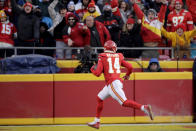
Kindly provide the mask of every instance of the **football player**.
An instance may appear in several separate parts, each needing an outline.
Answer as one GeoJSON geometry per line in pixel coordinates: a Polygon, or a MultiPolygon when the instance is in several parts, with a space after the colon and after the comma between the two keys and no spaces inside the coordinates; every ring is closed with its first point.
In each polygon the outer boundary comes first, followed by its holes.
{"type": "Polygon", "coordinates": [[[116,53],[117,49],[116,43],[110,40],[105,42],[104,47],[104,53],[99,54],[98,60],[98,64],[93,66],[92,65],[91,71],[94,75],[98,77],[103,73],[105,78],[105,82],[106,84],[104,88],[98,93],[97,100],[96,116],[93,122],[88,123],[88,126],[98,129],[99,129],[100,125],[100,116],[103,109],[103,101],[110,96],[116,100],[124,107],[128,107],[138,109],[142,111],[147,114],[150,118],[152,121],[153,119],[153,115],[152,110],[150,105],[142,105],[132,100],[127,99],[123,90],[123,85],[122,81],[123,81],[120,77],[121,70],[120,69],[121,66],[126,67],[128,70],[126,74],[123,78],[125,79],[123,80],[128,80],[132,71],[132,65],[124,60],[124,56],[120,53],[116,53]]]}

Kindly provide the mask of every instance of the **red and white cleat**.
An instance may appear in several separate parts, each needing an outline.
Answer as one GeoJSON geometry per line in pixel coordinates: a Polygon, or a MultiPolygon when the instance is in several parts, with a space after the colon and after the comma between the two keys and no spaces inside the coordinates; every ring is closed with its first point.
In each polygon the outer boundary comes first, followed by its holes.
{"type": "Polygon", "coordinates": [[[100,122],[98,122],[92,121],[94,122],[87,123],[87,125],[93,128],[99,129],[100,125],[100,122]]]}
{"type": "Polygon", "coordinates": [[[154,118],[151,105],[144,105],[144,110],[143,108],[144,113],[148,115],[152,121],[154,118]]]}

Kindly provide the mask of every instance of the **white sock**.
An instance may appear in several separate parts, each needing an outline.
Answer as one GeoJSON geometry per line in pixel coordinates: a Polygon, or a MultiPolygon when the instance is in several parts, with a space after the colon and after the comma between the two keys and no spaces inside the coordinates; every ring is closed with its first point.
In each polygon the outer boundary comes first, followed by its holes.
{"type": "Polygon", "coordinates": [[[96,122],[100,122],[100,119],[96,117],[95,117],[94,121],[96,122]]]}
{"type": "Polygon", "coordinates": [[[142,111],[144,111],[144,105],[142,105],[141,108],[142,111]]]}

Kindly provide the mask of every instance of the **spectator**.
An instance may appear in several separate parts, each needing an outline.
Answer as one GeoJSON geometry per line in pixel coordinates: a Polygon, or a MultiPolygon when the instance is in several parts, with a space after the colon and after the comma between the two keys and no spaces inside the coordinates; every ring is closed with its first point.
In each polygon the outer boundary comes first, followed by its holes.
{"type": "Polygon", "coordinates": [[[144,72],[164,72],[161,68],[159,62],[157,58],[151,58],[149,62],[149,64],[147,68],[148,69],[144,69],[144,72]]]}
{"type": "Polygon", "coordinates": [[[75,6],[74,1],[70,1],[67,6],[67,7],[68,12],[70,12],[74,13],[75,11],[75,6]]]}
{"type": "Polygon", "coordinates": [[[174,10],[169,13],[167,21],[167,31],[170,32],[175,32],[175,30],[178,25],[178,24],[182,23],[185,24],[187,32],[188,31],[193,30],[194,26],[193,27],[193,22],[191,14],[186,10],[181,7],[183,7],[183,3],[182,0],[177,0],[175,1],[174,10]]]}
{"type": "Polygon", "coordinates": [[[196,1],[194,0],[186,0],[187,6],[188,6],[188,10],[189,10],[191,14],[193,19],[194,25],[196,25],[196,1]]]}
{"type": "Polygon", "coordinates": [[[88,12],[84,13],[84,15],[82,21],[84,21],[85,20],[87,16],[93,16],[95,18],[98,16],[100,16],[100,13],[96,11],[94,0],[90,0],[92,1],[88,4],[88,12]]]}
{"type": "MultiPolygon", "coordinates": [[[[161,43],[161,28],[163,25],[164,20],[165,16],[165,14],[167,6],[166,7],[167,2],[166,0],[162,0],[163,5],[162,5],[159,13],[157,17],[157,12],[153,9],[148,9],[146,17],[139,7],[135,2],[135,0],[132,0],[134,10],[139,20],[140,19],[142,21],[141,34],[142,38],[144,42],[144,46],[147,47],[157,47],[159,43],[160,41],[161,43]]],[[[142,58],[158,58],[159,56],[159,52],[156,50],[144,50],[142,53],[142,58]]]]}
{"type": "MultiPolygon", "coordinates": [[[[67,11],[66,7],[64,5],[60,4],[59,9],[59,11],[55,11],[55,8],[59,2],[59,0],[55,0],[49,5],[48,9],[51,19],[52,17],[53,22],[53,26],[49,29],[48,30],[49,32],[53,34],[54,38],[56,41],[56,47],[60,49],[58,49],[56,49],[56,58],[59,59],[64,59],[64,58],[69,59],[72,57],[68,55],[65,55],[64,49],[62,49],[60,48],[66,47],[66,45],[63,40],[62,33],[63,28],[66,26],[66,22],[65,18],[67,11]]],[[[70,50],[66,50],[66,53],[70,54],[70,50]]]]}
{"type": "Polygon", "coordinates": [[[190,58],[190,49],[189,51],[190,45],[190,39],[196,35],[196,29],[195,29],[191,31],[186,31],[186,26],[182,23],[180,23],[176,28],[176,32],[168,32],[162,27],[161,31],[163,35],[164,36],[172,41],[172,47],[176,48],[175,49],[174,52],[175,58],[190,58]]]}
{"type": "MultiPolygon", "coordinates": [[[[15,12],[17,16],[17,24],[18,38],[18,42],[16,46],[29,47],[34,47],[35,45],[35,43],[39,43],[39,31],[40,21],[38,17],[33,13],[32,8],[32,4],[28,2],[24,4],[24,9],[19,8],[15,0],[11,0],[11,3],[14,14],[15,12]]],[[[19,49],[18,54],[29,54],[33,53],[34,50],[20,50],[19,49]]]]}
{"type": "MultiPolygon", "coordinates": [[[[55,47],[55,41],[52,35],[47,31],[48,29],[48,27],[46,23],[42,22],[40,24],[40,42],[36,45],[39,47],[55,47]]],[[[37,50],[37,52],[35,53],[45,55],[53,57],[54,55],[54,50],[45,50],[41,49],[43,50],[37,50]]]]}
{"type": "Polygon", "coordinates": [[[105,42],[111,39],[110,34],[106,27],[100,22],[96,21],[94,21],[94,17],[90,16],[87,16],[86,21],[85,19],[85,23],[90,30],[91,34],[90,45],[92,47],[103,47],[105,42]]]}
{"type": "Polygon", "coordinates": [[[113,15],[118,16],[121,18],[121,14],[119,8],[118,7],[119,5],[118,0],[111,0],[111,6],[113,15]]]}
{"type": "MultiPolygon", "coordinates": [[[[140,34],[141,26],[141,22],[135,23],[134,19],[132,18],[130,18],[128,19],[126,24],[124,24],[123,29],[120,36],[120,47],[143,47],[143,43],[142,38],[140,34]]],[[[141,51],[139,50],[120,50],[120,52],[124,54],[125,57],[130,58],[139,58],[141,54],[141,51]]]]}
{"type": "MultiPolygon", "coordinates": [[[[84,13],[85,13],[89,10],[87,9],[89,4],[91,1],[92,0],[81,0],[81,2],[78,2],[75,7],[76,12],[80,18],[82,21],[82,19],[84,15],[84,13]]],[[[96,5],[95,4],[96,11],[100,14],[101,14],[99,7],[96,5]]]]}
{"type": "Polygon", "coordinates": [[[123,23],[122,19],[118,16],[113,15],[112,13],[112,9],[110,5],[105,5],[103,9],[103,14],[95,18],[95,20],[96,20],[104,24],[109,31],[111,36],[111,39],[117,43],[119,46],[119,40],[120,32],[122,29],[123,23]]]}
{"type": "Polygon", "coordinates": [[[42,12],[42,16],[45,17],[50,17],[48,10],[48,8],[50,4],[50,0],[42,0],[39,4],[39,6],[42,12]]]}
{"type": "MultiPolygon", "coordinates": [[[[77,18],[73,13],[69,13],[66,17],[67,24],[63,30],[63,39],[66,44],[70,47],[84,47],[86,45],[90,45],[90,31],[87,26],[81,25],[83,24],[79,23],[77,18]]],[[[73,52],[71,53],[75,55],[75,52],[71,51],[73,52]]]]}
{"type": "Polygon", "coordinates": [[[133,19],[133,14],[132,16],[133,12],[133,11],[128,8],[130,8],[128,4],[129,3],[127,3],[123,0],[119,3],[119,8],[121,16],[122,19],[124,24],[126,24],[127,20],[127,18],[128,18],[132,17],[133,19]]]}
{"type": "MultiPolygon", "coordinates": [[[[17,32],[15,26],[10,22],[9,21],[7,18],[7,17],[4,11],[2,10],[0,10],[0,30],[1,28],[0,33],[0,47],[12,47],[14,46],[14,42],[13,39],[17,37],[17,32]]],[[[1,49],[0,52],[0,58],[4,58],[6,54],[6,57],[8,57],[12,55],[13,55],[13,50],[11,50],[1,49]]]]}

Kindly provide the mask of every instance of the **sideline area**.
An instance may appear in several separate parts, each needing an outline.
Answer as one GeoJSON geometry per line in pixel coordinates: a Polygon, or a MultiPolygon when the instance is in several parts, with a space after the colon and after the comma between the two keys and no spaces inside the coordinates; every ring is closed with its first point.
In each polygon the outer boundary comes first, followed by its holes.
{"type": "MultiPolygon", "coordinates": [[[[99,130],[100,131],[195,131],[196,129],[196,124],[194,123],[179,123],[175,124],[102,124],[99,130]]],[[[0,126],[0,131],[92,131],[97,130],[92,128],[91,128],[86,125],[32,125],[34,126],[28,125],[30,126],[0,126]]]]}

